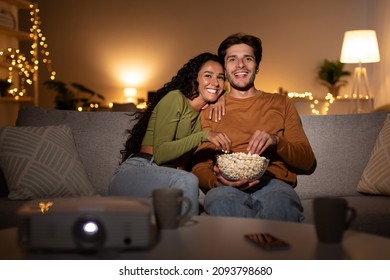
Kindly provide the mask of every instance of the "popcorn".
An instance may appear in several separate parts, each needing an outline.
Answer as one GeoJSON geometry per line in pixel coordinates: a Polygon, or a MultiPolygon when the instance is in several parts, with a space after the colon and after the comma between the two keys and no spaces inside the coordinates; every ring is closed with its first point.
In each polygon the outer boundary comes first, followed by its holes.
{"type": "Polygon", "coordinates": [[[261,177],[264,173],[269,164],[269,160],[256,154],[248,154],[241,152],[236,153],[226,154],[217,155],[217,164],[223,176],[227,179],[233,181],[245,179],[252,181],[261,177]]]}

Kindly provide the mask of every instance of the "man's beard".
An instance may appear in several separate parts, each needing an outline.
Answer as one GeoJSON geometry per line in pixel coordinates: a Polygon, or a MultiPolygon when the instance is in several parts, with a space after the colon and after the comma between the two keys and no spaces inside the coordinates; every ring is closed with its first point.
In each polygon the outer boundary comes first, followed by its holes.
{"type": "Polygon", "coordinates": [[[236,84],[234,80],[235,79],[229,79],[229,77],[228,76],[228,80],[230,84],[230,86],[236,90],[241,91],[246,91],[253,87],[254,85],[254,77],[251,77],[251,78],[248,83],[244,84],[245,85],[236,84]]]}
{"type": "Polygon", "coordinates": [[[251,74],[253,75],[251,76],[248,83],[244,85],[240,85],[235,83],[234,76],[227,77],[227,79],[229,82],[231,87],[235,89],[235,90],[242,91],[246,91],[250,89],[255,86],[254,85],[255,75],[251,74]],[[233,78],[230,78],[231,77],[233,78]]]}

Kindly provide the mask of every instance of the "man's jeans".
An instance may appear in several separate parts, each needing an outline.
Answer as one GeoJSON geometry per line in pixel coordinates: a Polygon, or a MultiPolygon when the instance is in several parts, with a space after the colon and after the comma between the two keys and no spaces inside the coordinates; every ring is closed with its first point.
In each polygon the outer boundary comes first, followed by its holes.
{"type": "Polygon", "coordinates": [[[290,185],[280,180],[268,177],[269,176],[263,176],[260,183],[250,192],[242,191],[236,188],[228,186],[222,186],[211,189],[206,194],[204,204],[205,212],[210,215],[217,216],[228,216],[249,217],[262,219],[291,221],[300,222],[304,219],[303,212],[303,208],[300,202],[298,195],[290,185]]]}

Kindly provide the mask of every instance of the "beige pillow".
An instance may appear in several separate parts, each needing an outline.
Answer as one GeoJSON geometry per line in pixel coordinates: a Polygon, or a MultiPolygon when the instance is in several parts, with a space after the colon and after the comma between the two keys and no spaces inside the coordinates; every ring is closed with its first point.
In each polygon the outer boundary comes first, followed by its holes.
{"type": "Polygon", "coordinates": [[[0,128],[0,166],[4,174],[7,184],[9,192],[8,198],[14,200],[24,200],[49,197],[65,197],[92,196],[96,194],[89,180],[83,165],[79,158],[74,142],[71,130],[67,125],[61,125],[59,126],[40,126],[4,127],[0,128]]]}
{"type": "Polygon", "coordinates": [[[375,145],[373,149],[368,163],[358,184],[358,192],[370,194],[390,195],[390,115],[388,115],[386,119],[385,123],[378,136],[375,145]]]}

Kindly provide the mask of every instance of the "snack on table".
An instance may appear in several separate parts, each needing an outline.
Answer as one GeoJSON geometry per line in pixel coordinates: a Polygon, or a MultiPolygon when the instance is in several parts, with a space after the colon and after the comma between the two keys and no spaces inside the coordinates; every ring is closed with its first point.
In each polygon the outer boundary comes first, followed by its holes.
{"type": "Polygon", "coordinates": [[[233,181],[245,179],[252,181],[261,177],[264,173],[269,164],[269,160],[256,154],[247,154],[242,152],[233,153],[217,155],[217,164],[223,176],[227,179],[233,181]]]}

